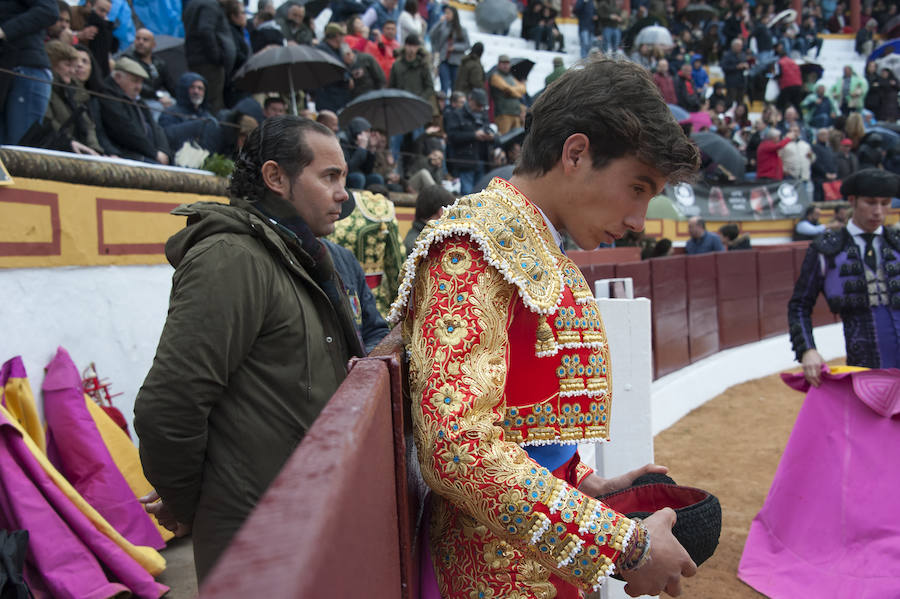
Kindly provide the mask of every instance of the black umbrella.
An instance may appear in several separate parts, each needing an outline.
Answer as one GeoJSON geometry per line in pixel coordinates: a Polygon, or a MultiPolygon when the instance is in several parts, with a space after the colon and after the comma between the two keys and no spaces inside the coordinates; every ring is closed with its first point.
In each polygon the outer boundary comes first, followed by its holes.
{"type": "Polygon", "coordinates": [[[816,63],[810,62],[806,62],[799,65],[803,82],[807,82],[811,75],[815,75],[813,81],[818,81],[822,77],[824,70],[822,66],[816,63]]]}
{"type": "Polygon", "coordinates": [[[744,179],[745,171],[745,161],[739,150],[728,140],[721,136],[712,132],[705,131],[695,133],[691,135],[691,139],[695,142],[702,152],[706,154],[715,162],[722,166],[738,180],[744,179]]]}
{"type": "Polygon", "coordinates": [[[155,37],[156,44],[153,54],[160,57],[165,61],[170,74],[173,80],[177,81],[181,75],[189,70],[186,59],[184,47],[184,38],[161,34],[155,37]]]}
{"type": "Polygon", "coordinates": [[[718,11],[713,7],[709,5],[701,3],[696,3],[694,4],[689,4],[682,10],[682,14],[687,17],[689,21],[693,23],[714,18],[718,16],[718,11]]]}
{"type": "Polygon", "coordinates": [[[522,127],[517,127],[512,129],[511,129],[506,133],[500,136],[498,140],[501,147],[505,149],[510,145],[514,143],[522,143],[525,136],[525,129],[522,127]]]}
{"type": "Polygon", "coordinates": [[[339,113],[339,121],[342,127],[346,127],[354,117],[363,117],[370,122],[373,128],[383,130],[389,136],[405,133],[422,126],[430,121],[432,117],[432,105],[418,96],[407,91],[389,88],[365,93],[348,103],[339,113]]]}
{"type": "Polygon", "coordinates": [[[486,33],[493,34],[504,35],[508,31],[510,26],[518,17],[518,9],[515,3],[510,0],[483,0],[477,4],[475,11],[475,21],[480,30],[486,33]]]}
{"type": "Polygon", "coordinates": [[[347,71],[345,65],[336,58],[317,48],[304,45],[286,45],[266,48],[253,55],[235,74],[234,81],[237,86],[252,92],[273,92],[290,95],[294,114],[297,114],[295,89],[317,89],[342,79],[347,71]]]}
{"type": "Polygon", "coordinates": [[[511,59],[510,63],[511,65],[510,72],[517,80],[525,82],[535,63],[527,58],[516,57],[511,59]]]}
{"type": "Polygon", "coordinates": [[[881,29],[882,39],[889,39],[897,37],[900,37],[900,15],[897,15],[889,20],[881,29]]]}

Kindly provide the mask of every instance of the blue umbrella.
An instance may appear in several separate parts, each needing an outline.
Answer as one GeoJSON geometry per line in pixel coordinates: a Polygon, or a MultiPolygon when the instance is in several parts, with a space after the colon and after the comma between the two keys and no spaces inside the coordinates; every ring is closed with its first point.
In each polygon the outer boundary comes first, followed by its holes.
{"type": "Polygon", "coordinates": [[[680,123],[680,122],[689,118],[689,112],[677,105],[673,104],[668,104],[669,109],[676,121],[680,123]]]}
{"type": "Polygon", "coordinates": [[[882,56],[888,47],[892,47],[895,53],[900,53],[900,38],[896,38],[887,41],[878,46],[867,58],[867,62],[870,62],[882,56]]]}

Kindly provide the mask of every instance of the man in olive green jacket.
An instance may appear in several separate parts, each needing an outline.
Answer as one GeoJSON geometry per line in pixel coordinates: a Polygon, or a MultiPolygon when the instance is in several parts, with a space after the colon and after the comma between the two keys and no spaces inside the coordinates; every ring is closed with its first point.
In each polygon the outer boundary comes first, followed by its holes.
{"type": "Polygon", "coordinates": [[[330,233],[348,196],[344,188],[347,167],[335,135],[325,127],[307,119],[287,116],[270,118],[249,136],[235,169],[230,190],[231,204],[200,203],[178,207],[173,213],[187,216],[187,227],[167,241],[166,255],[175,270],[168,314],[154,362],[135,403],[135,422],[144,472],[162,500],[146,506],[164,525],[180,534],[192,529],[197,579],[204,578],[346,375],[346,363],[353,355],[364,356],[348,301],[327,250],[316,237],[330,233]]]}

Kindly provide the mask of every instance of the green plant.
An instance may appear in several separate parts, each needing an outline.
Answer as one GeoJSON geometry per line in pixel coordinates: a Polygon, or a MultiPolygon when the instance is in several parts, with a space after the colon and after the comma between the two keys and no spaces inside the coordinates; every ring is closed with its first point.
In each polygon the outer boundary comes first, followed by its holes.
{"type": "Polygon", "coordinates": [[[202,168],[212,172],[218,176],[227,178],[231,175],[234,169],[234,162],[221,154],[216,153],[207,157],[203,164],[202,168]]]}

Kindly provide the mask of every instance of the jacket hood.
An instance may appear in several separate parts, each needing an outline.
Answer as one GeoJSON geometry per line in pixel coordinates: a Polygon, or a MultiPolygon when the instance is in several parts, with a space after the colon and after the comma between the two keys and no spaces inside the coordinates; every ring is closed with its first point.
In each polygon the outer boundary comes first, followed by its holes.
{"type": "Polygon", "coordinates": [[[207,99],[208,97],[208,82],[202,75],[192,72],[186,72],[179,78],[176,89],[176,102],[180,108],[189,110],[191,112],[204,112],[209,110],[207,99]],[[200,106],[195,108],[191,102],[188,91],[190,86],[197,80],[202,81],[207,91],[200,106]]]}
{"type": "Polygon", "coordinates": [[[177,268],[189,250],[201,241],[214,235],[222,233],[253,234],[250,213],[243,209],[234,206],[212,202],[198,202],[191,204],[184,204],[173,210],[172,214],[179,216],[187,216],[187,226],[169,239],[166,244],[165,251],[167,259],[172,266],[177,268]]]}
{"type": "Polygon", "coordinates": [[[354,142],[359,133],[366,131],[371,130],[371,125],[368,120],[363,117],[354,117],[347,126],[348,139],[352,142],[354,142]]]}

